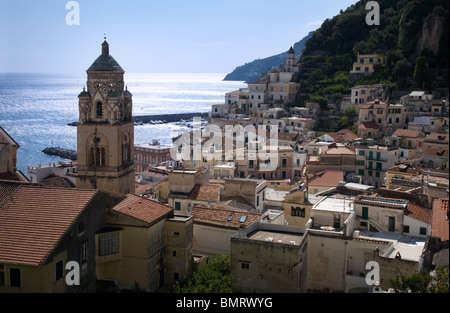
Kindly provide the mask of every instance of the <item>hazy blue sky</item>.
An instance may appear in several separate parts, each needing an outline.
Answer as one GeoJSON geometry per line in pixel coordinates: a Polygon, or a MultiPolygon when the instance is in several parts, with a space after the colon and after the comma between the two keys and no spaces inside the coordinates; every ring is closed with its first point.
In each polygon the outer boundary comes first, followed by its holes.
{"type": "Polygon", "coordinates": [[[311,31],[317,29],[326,18],[331,18],[358,0],[286,0],[282,1],[256,0],[162,0],[158,1],[140,0],[79,0],[80,14],[80,26],[68,26],[65,18],[71,11],[66,9],[67,0],[0,0],[0,72],[66,73],[84,75],[86,70],[101,52],[101,45],[105,32],[110,46],[110,53],[128,73],[230,73],[235,67],[258,58],[264,58],[287,50],[311,31]]]}

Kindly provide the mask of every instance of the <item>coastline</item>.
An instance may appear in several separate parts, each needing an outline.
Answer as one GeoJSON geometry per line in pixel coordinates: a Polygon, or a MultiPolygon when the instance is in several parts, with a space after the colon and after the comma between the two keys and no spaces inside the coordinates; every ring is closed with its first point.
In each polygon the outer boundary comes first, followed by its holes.
{"type": "MultiPolygon", "coordinates": [[[[133,121],[137,124],[144,124],[153,122],[157,122],[160,124],[170,123],[183,121],[187,121],[191,120],[195,117],[199,117],[206,120],[209,116],[209,112],[205,112],[201,113],[199,112],[193,113],[168,114],[151,115],[133,116],[133,121]]],[[[77,126],[79,122],[74,122],[67,124],[70,126],[77,126]]]]}

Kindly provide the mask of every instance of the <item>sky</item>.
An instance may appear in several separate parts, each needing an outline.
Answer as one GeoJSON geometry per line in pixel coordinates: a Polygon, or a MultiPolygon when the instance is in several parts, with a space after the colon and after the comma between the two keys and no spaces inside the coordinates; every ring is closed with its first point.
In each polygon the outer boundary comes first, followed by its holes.
{"type": "Polygon", "coordinates": [[[105,35],[110,46],[110,53],[127,73],[229,73],[237,67],[255,59],[268,57],[286,51],[310,32],[316,30],[325,19],[334,17],[358,0],[286,0],[282,1],[264,0],[128,0],[80,0],[76,1],[58,0],[0,0],[0,73],[34,73],[83,74],[92,63],[101,53],[101,45],[105,35]]]}

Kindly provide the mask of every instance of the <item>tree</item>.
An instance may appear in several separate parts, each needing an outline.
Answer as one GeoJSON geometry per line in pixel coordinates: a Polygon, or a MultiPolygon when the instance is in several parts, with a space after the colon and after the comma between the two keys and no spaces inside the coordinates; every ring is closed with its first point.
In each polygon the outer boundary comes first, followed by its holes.
{"type": "Polygon", "coordinates": [[[176,284],[171,291],[173,293],[232,293],[231,284],[231,279],[230,275],[231,271],[231,261],[228,255],[216,255],[209,258],[208,263],[190,276],[184,280],[176,284]]]}
{"type": "Polygon", "coordinates": [[[318,103],[320,106],[321,110],[326,110],[328,105],[328,102],[326,98],[322,96],[318,95],[315,95],[310,97],[310,102],[318,103]]]}
{"type": "Polygon", "coordinates": [[[429,78],[429,70],[428,66],[427,59],[425,56],[421,56],[416,59],[416,64],[414,70],[414,79],[419,88],[426,88],[425,85],[429,78]]]}
{"type": "Polygon", "coordinates": [[[397,293],[449,293],[449,272],[448,268],[437,268],[434,272],[430,273],[423,270],[419,273],[413,274],[409,276],[397,275],[395,279],[391,279],[389,280],[391,284],[397,293]]]}

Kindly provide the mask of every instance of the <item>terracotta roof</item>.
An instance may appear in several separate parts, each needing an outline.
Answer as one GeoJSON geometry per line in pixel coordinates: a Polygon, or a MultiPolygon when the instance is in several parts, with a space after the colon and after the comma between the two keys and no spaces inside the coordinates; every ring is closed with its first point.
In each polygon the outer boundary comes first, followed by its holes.
{"type": "Polygon", "coordinates": [[[308,186],[327,187],[333,187],[338,186],[339,182],[344,180],[344,175],[343,171],[322,171],[324,172],[319,172],[316,176],[308,180],[308,186]]]}
{"type": "Polygon", "coordinates": [[[321,149],[321,155],[329,155],[333,154],[342,155],[356,155],[356,150],[354,147],[348,146],[337,145],[334,143],[322,148],[321,149]]]}
{"type": "Polygon", "coordinates": [[[336,132],[331,132],[327,134],[332,137],[334,140],[339,142],[342,141],[351,141],[355,140],[359,138],[360,137],[351,131],[352,130],[347,129],[343,129],[339,131],[335,133],[336,132]]]}
{"type": "Polygon", "coordinates": [[[129,194],[125,199],[111,209],[113,210],[137,219],[149,224],[153,224],[163,218],[167,215],[172,212],[172,208],[168,206],[149,199],[146,199],[136,195],[129,194]]]}
{"type": "Polygon", "coordinates": [[[449,147],[447,146],[442,148],[430,147],[425,146],[423,147],[422,148],[422,154],[425,155],[431,155],[445,157],[449,158],[449,147]]]}
{"type": "Polygon", "coordinates": [[[98,191],[92,190],[49,188],[21,186],[13,195],[13,196],[0,207],[0,263],[13,263],[35,265],[42,264],[61,239],[98,191]]]}
{"type": "Polygon", "coordinates": [[[7,180],[0,180],[0,207],[1,207],[3,203],[7,201],[21,186],[26,185],[35,185],[33,184],[28,182],[24,182],[7,180]]]}
{"type": "Polygon", "coordinates": [[[431,236],[434,237],[440,238],[442,242],[449,241],[449,197],[446,198],[438,199],[434,200],[433,205],[432,221],[432,225],[431,236]]]}
{"type": "Polygon", "coordinates": [[[432,133],[427,136],[426,136],[424,140],[427,142],[432,141],[430,142],[448,143],[449,143],[449,135],[447,134],[436,133],[432,133]]]}
{"type": "Polygon", "coordinates": [[[198,201],[209,202],[216,202],[216,203],[220,201],[220,186],[216,185],[196,184],[191,192],[189,196],[189,199],[198,201]]]}
{"type": "Polygon", "coordinates": [[[379,125],[375,124],[377,123],[371,122],[361,122],[359,126],[358,125],[358,129],[379,129],[379,125]]]}
{"type": "Polygon", "coordinates": [[[393,136],[403,137],[414,138],[422,137],[424,136],[423,132],[419,131],[419,130],[401,129],[397,129],[393,134],[393,136]]]}
{"type": "Polygon", "coordinates": [[[68,178],[64,177],[52,176],[50,176],[45,179],[39,182],[38,184],[42,186],[52,187],[69,188],[75,188],[75,186],[68,178]]]}
{"type": "Polygon", "coordinates": [[[412,203],[408,203],[407,208],[404,212],[404,214],[412,218],[423,222],[431,225],[432,211],[426,208],[417,205],[412,203]]]}
{"type": "Polygon", "coordinates": [[[390,198],[381,196],[377,194],[372,194],[368,195],[360,195],[356,196],[354,202],[357,203],[365,203],[381,207],[388,207],[402,209],[406,208],[408,204],[408,200],[396,198],[390,198]]]}
{"type": "Polygon", "coordinates": [[[261,214],[255,213],[242,212],[230,210],[213,208],[206,208],[194,207],[191,212],[194,217],[194,223],[205,222],[212,223],[223,226],[240,227],[244,226],[247,227],[261,219],[261,214]],[[243,222],[240,222],[242,217],[243,222]]]}

